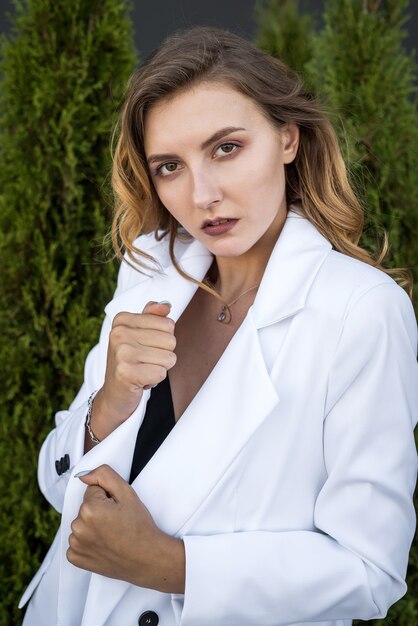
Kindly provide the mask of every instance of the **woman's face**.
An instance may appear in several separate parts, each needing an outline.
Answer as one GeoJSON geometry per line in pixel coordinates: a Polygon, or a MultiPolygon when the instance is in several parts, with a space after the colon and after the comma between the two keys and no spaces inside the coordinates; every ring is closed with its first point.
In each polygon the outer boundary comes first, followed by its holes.
{"type": "Polygon", "coordinates": [[[284,166],[296,157],[299,135],[296,125],[286,125],[280,133],[263,115],[252,100],[226,85],[219,83],[204,83],[156,104],[147,114],[145,121],[145,151],[151,178],[161,201],[167,209],[192,236],[201,241],[215,256],[232,257],[244,254],[257,243],[278,235],[286,212],[284,166]],[[216,222],[230,220],[217,226],[216,222]]]}

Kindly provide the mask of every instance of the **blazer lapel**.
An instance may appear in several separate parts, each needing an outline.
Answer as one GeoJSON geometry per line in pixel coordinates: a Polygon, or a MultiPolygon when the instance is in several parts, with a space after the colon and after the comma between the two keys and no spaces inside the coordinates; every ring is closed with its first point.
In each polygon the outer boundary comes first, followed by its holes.
{"type": "MultiPolygon", "coordinates": [[[[177,321],[197,289],[197,285],[181,276],[166,257],[167,266],[163,266],[163,272],[155,274],[152,278],[139,275],[139,283],[112,300],[105,308],[106,314],[112,319],[118,312],[123,311],[135,313],[140,313],[147,302],[152,300],[158,302],[162,300],[168,300],[172,305],[169,317],[177,321]]],[[[214,258],[212,254],[198,240],[193,240],[185,250],[183,246],[175,249],[175,254],[181,268],[190,276],[199,281],[204,278],[214,258]]],[[[163,256],[167,257],[165,248],[167,243],[161,242],[163,256]]]]}
{"type": "Polygon", "coordinates": [[[252,317],[249,313],[207,379],[170,434],[133,483],[134,488],[151,512],[158,526],[169,534],[178,535],[201,504],[226,472],[229,466],[269,413],[273,410],[279,399],[266,368],[252,317]],[[239,388],[240,394],[230,392],[239,388]]]}
{"type": "Polygon", "coordinates": [[[298,213],[295,207],[288,211],[288,215],[279,237],[272,251],[256,296],[253,306],[253,311],[256,327],[259,329],[289,317],[304,307],[310,289],[318,272],[332,249],[332,245],[309,220],[298,213]]]}

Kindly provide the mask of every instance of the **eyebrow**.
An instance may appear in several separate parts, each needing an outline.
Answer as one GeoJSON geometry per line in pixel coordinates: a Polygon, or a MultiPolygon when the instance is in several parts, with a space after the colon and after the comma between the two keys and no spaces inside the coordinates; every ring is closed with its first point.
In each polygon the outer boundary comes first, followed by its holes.
{"type": "MultiPolygon", "coordinates": [[[[247,130],[242,127],[237,127],[229,126],[221,129],[216,132],[210,137],[201,144],[201,149],[204,150],[212,144],[227,135],[233,132],[244,130],[247,130]]],[[[147,160],[148,164],[154,163],[160,161],[164,161],[177,158],[177,155],[173,154],[152,154],[147,160]]]]}

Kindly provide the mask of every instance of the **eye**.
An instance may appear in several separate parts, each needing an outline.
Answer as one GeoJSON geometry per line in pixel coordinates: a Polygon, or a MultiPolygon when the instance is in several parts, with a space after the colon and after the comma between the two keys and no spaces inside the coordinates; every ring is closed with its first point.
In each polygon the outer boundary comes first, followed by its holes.
{"type": "Polygon", "coordinates": [[[241,147],[237,144],[229,142],[221,144],[217,149],[216,152],[217,152],[222,149],[224,157],[226,155],[227,155],[231,154],[236,151],[235,149],[241,147]]]}
{"type": "Polygon", "coordinates": [[[157,167],[155,171],[155,175],[166,176],[172,173],[174,173],[178,170],[174,169],[171,169],[173,165],[176,168],[178,164],[174,162],[168,162],[170,163],[165,163],[157,167]],[[163,168],[166,168],[166,172],[163,172],[163,168]]]}

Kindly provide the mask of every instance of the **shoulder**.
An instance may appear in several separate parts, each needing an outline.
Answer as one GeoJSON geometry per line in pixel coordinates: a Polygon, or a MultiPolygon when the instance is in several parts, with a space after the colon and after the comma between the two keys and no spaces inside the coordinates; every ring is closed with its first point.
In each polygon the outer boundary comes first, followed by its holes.
{"type": "Polygon", "coordinates": [[[329,336],[337,337],[351,329],[358,341],[364,342],[363,348],[377,335],[388,332],[395,336],[399,333],[406,333],[414,350],[417,344],[417,322],[411,300],[405,290],[386,273],[368,264],[336,251],[332,250],[321,267],[309,293],[308,305],[315,318],[321,320],[329,336]]]}
{"type": "Polygon", "coordinates": [[[403,288],[385,272],[363,262],[333,250],[324,264],[320,279],[321,286],[317,295],[321,292],[328,313],[328,321],[335,321],[341,333],[353,333],[357,339],[356,344],[363,343],[363,347],[374,341],[384,341],[384,337],[398,338],[402,335],[408,338],[408,342],[416,354],[417,340],[417,322],[411,299],[403,288]]]}
{"type": "MultiPolygon", "coordinates": [[[[403,379],[403,389],[416,385],[418,371],[417,367],[418,329],[412,302],[405,290],[386,273],[363,262],[333,250],[322,267],[318,277],[318,287],[312,295],[311,306],[315,320],[319,319],[324,343],[329,349],[329,376],[325,415],[329,413],[343,393],[358,381],[357,390],[364,381],[362,392],[365,400],[376,388],[376,397],[391,389],[392,381],[396,378],[403,379]]],[[[396,391],[390,391],[392,402],[396,391]]],[[[418,398],[415,393],[415,406],[418,398]]]]}
{"type": "Polygon", "coordinates": [[[408,295],[402,287],[390,276],[381,270],[359,260],[336,251],[332,250],[326,259],[318,273],[312,296],[320,299],[331,310],[342,310],[347,312],[357,301],[364,298],[368,302],[379,300],[381,306],[394,300],[407,305],[408,309],[413,307],[408,295]]]}
{"type": "Polygon", "coordinates": [[[323,279],[331,282],[334,287],[339,287],[344,291],[353,291],[366,289],[381,284],[396,284],[394,280],[386,273],[364,262],[332,249],[323,266],[323,279]]]}

